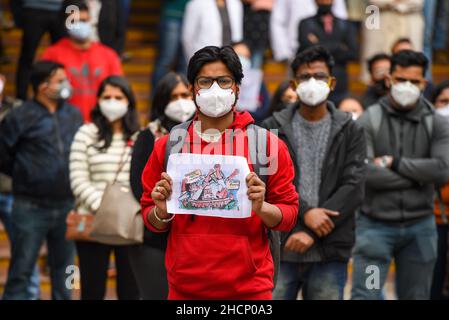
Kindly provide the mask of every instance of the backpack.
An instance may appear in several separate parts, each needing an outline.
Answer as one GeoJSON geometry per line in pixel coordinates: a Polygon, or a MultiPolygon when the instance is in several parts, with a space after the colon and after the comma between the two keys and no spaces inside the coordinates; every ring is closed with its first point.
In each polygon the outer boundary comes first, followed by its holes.
{"type": "MultiPolygon", "coordinates": [[[[267,175],[261,174],[263,166],[259,161],[258,154],[267,155],[267,130],[253,124],[247,125],[247,130],[249,153],[251,161],[252,162],[254,171],[265,184],[267,181],[267,175]],[[262,149],[258,149],[258,146],[262,146],[262,149]],[[256,143],[259,141],[263,143],[256,143]]],[[[186,136],[187,131],[192,121],[187,121],[176,126],[170,131],[170,135],[166,145],[164,161],[164,167],[166,171],[169,155],[176,153],[181,153],[186,136]],[[176,132],[177,139],[173,138],[176,132]],[[184,131],[179,135],[180,130],[184,131]]],[[[273,279],[274,285],[276,285],[280,264],[281,242],[280,232],[268,229],[267,230],[267,234],[269,241],[269,245],[273,260],[274,266],[274,275],[273,279]]]]}
{"type": "MultiPolygon", "coordinates": [[[[380,129],[381,124],[383,119],[383,109],[380,104],[376,104],[370,107],[369,107],[367,111],[369,115],[372,129],[375,137],[376,137],[380,129]]],[[[431,138],[433,134],[434,114],[429,115],[425,116],[424,121],[425,121],[425,125],[429,138],[431,138]]]]}

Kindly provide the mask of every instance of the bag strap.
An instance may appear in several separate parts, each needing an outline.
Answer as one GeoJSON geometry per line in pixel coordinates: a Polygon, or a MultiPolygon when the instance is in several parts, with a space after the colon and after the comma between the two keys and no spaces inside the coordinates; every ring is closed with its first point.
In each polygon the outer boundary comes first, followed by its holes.
{"type": "MultiPolygon", "coordinates": [[[[119,175],[122,170],[126,164],[128,160],[131,156],[131,152],[128,152],[128,155],[127,153],[128,149],[129,141],[128,141],[127,145],[125,145],[124,151],[121,156],[121,161],[119,165],[119,167],[115,175],[115,177],[112,183],[115,184],[117,181],[119,175]]],[[[131,149],[132,151],[132,148],[131,149]]]]}
{"type": "Polygon", "coordinates": [[[433,135],[434,117],[434,114],[432,114],[424,117],[424,122],[429,138],[429,140],[431,140],[433,135]]]}
{"type": "Polygon", "coordinates": [[[380,129],[381,124],[382,120],[383,111],[381,106],[380,104],[376,104],[370,107],[369,107],[367,111],[370,117],[371,127],[373,131],[374,135],[374,137],[376,137],[380,129]]]}

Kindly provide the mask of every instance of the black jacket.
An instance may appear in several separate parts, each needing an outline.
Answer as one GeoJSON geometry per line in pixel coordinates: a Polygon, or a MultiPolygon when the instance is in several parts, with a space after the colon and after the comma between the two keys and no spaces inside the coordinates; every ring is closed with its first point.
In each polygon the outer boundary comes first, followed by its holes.
{"type": "Polygon", "coordinates": [[[124,10],[120,0],[101,0],[102,5],[98,23],[98,30],[99,36],[101,43],[115,50],[119,56],[120,56],[123,51],[125,43],[126,23],[124,10]]]}
{"type": "Polygon", "coordinates": [[[347,63],[352,60],[356,60],[358,55],[357,34],[351,23],[351,22],[334,17],[332,33],[329,34],[325,32],[323,23],[320,14],[315,16],[302,20],[299,26],[298,36],[299,46],[299,52],[318,44],[329,50],[335,60],[335,66],[332,74],[338,79],[335,92],[340,94],[345,93],[348,89],[348,77],[346,69],[347,63]],[[315,36],[318,42],[311,41],[315,36]]]}
{"type": "Polygon", "coordinates": [[[77,108],[65,103],[61,103],[56,112],[52,114],[43,106],[35,101],[28,101],[8,114],[0,126],[0,171],[12,176],[13,180],[13,195],[30,198],[36,203],[47,200],[65,200],[73,198],[69,181],[69,156],[72,140],[79,127],[83,124],[83,119],[77,108]]]}
{"type": "MultiPolygon", "coordinates": [[[[136,199],[140,202],[143,193],[142,180],[142,174],[144,169],[153,150],[155,141],[154,136],[148,128],[140,132],[134,146],[131,160],[130,179],[131,188],[136,199]]],[[[158,248],[162,250],[166,249],[168,237],[168,232],[160,233],[153,233],[148,228],[144,228],[144,244],[154,248],[158,248]]]]}
{"type": "Polygon", "coordinates": [[[361,211],[365,215],[375,219],[391,223],[413,223],[420,219],[433,215],[434,193],[434,184],[441,185],[449,181],[449,126],[446,119],[436,113],[428,101],[422,98],[416,108],[408,112],[399,112],[391,107],[389,95],[381,99],[378,105],[371,106],[357,121],[365,130],[368,151],[367,152],[368,160],[386,155],[393,156],[395,160],[391,169],[379,167],[370,161],[367,167],[366,194],[361,211]],[[379,118],[379,125],[376,130],[373,114],[370,110],[374,110],[379,118]],[[430,117],[431,128],[426,122],[426,117],[430,117]]]}
{"type": "MultiPolygon", "coordinates": [[[[300,205],[297,226],[293,229],[292,234],[302,230],[313,236],[320,251],[323,261],[347,261],[350,257],[352,247],[354,243],[354,224],[355,212],[361,204],[364,196],[366,145],[363,129],[353,121],[350,115],[336,109],[333,104],[329,102],[328,107],[332,120],[332,125],[325,158],[322,169],[322,177],[319,194],[319,207],[337,211],[341,214],[332,218],[336,228],[328,236],[319,238],[309,229],[305,225],[303,220],[305,214],[311,207],[300,197],[300,205]]],[[[279,137],[287,144],[295,166],[295,186],[299,185],[300,175],[292,126],[292,119],[300,104],[296,103],[277,113],[263,122],[262,126],[268,129],[278,129],[279,137]]],[[[283,260],[294,261],[294,255],[284,252],[283,260]]],[[[283,239],[286,240],[286,234],[283,239]]]]}

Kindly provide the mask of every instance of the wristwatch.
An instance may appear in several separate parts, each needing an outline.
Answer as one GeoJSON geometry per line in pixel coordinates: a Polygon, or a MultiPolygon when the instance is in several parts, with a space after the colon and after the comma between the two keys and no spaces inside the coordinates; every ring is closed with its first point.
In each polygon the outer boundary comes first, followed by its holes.
{"type": "Polygon", "coordinates": [[[380,167],[381,165],[381,167],[386,168],[388,164],[388,158],[387,156],[383,156],[381,159],[380,167]]]}
{"type": "Polygon", "coordinates": [[[153,210],[153,213],[156,219],[161,222],[166,223],[167,223],[173,220],[175,216],[176,215],[173,215],[169,218],[164,218],[164,219],[159,217],[157,213],[157,207],[155,206],[153,210]]]}

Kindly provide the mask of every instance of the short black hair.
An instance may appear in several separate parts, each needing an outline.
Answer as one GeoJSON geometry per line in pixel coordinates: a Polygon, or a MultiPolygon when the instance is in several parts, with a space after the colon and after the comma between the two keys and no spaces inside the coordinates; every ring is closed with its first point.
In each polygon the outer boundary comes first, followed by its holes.
{"type": "Polygon", "coordinates": [[[65,18],[66,18],[72,14],[72,12],[66,12],[67,7],[72,6],[78,7],[79,11],[88,11],[89,13],[89,8],[86,1],[84,0],[64,0],[61,10],[61,16],[65,18]]]}
{"type": "Polygon", "coordinates": [[[393,49],[398,45],[403,43],[407,43],[413,45],[411,39],[407,37],[400,37],[402,38],[398,38],[393,44],[391,48],[393,52],[393,49]]]}
{"type": "Polygon", "coordinates": [[[236,83],[240,85],[243,78],[244,77],[240,60],[234,49],[230,46],[219,47],[215,46],[207,46],[197,51],[190,60],[188,65],[187,78],[190,84],[194,85],[195,80],[198,74],[204,65],[218,61],[220,61],[224,63],[231,73],[236,83]]]}
{"type": "Polygon", "coordinates": [[[425,76],[428,68],[429,62],[423,53],[411,50],[403,50],[392,56],[390,73],[392,74],[398,66],[405,67],[417,66],[423,68],[423,76],[425,76]]]}
{"type": "Polygon", "coordinates": [[[437,98],[439,97],[444,90],[449,89],[449,80],[445,80],[437,85],[433,90],[431,98],[431,102],[434,103],[436,103],[437,98]]]}
{"type": "Polygon", "coordinates": [[[62,8],[63,11],[65,12],[65,11],[68,6],[76,6],[81,11],[89,11],[89,8],[87,3],[86,0],[64,0],[62,8]]]}
{"type": "Polygon", "coordinates": [[[372,73],[374,64],[379,61],[383,60],[387,60],[391,62],[391,56],[385,53],[380,53],[376,54],[368,59],[367,63],[369,72],[372,73]]]}
{"type": "Polygon", "coordinates": [[[296,75],[298,68],[302,65],[307,64],[307,65],[317,61],[320,61],[325,63],[329,70],[330,74],[332,74],[335,63],[334,59],[330,52],[324,47],[319,45],[315,45],[304,50],[300,50],[298,54],[295,58],[291,65],[292,70],[294,75],[296,75]]]}
{"type": "Polygon", "coordinates": [[[64,65],[51,61],[43,60],[35,63],[33,66],[30,77],[30,81],[34,94],[37,94],[39,86],[43,83],[48,81],[55,73],[59,69],[64,69],[64,65]]]}

